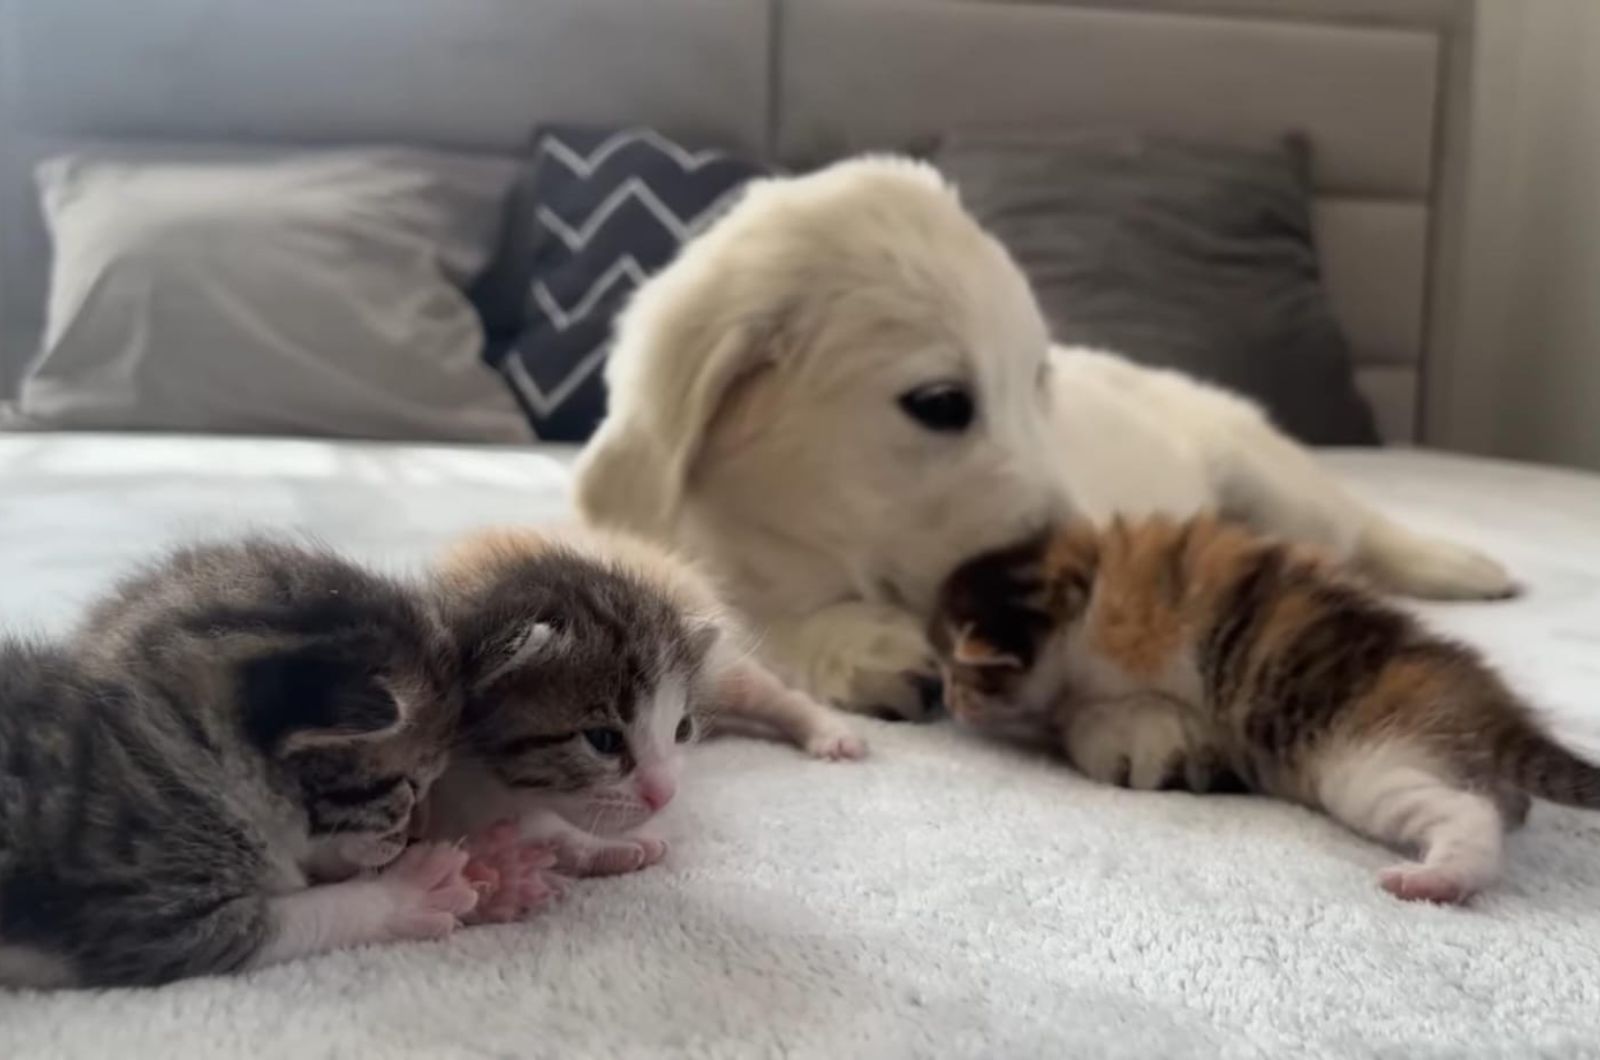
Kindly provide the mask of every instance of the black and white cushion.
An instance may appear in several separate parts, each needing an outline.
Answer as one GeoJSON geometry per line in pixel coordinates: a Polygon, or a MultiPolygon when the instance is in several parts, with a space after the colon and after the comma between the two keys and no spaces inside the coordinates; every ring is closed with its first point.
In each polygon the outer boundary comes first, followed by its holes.
{"type": "Polygon", "coordinates": [[[604,417],[605,399],[601,370],[610,343],[613,318],[631,292],[653,272],[667,264],[682,244],[725,209],[748,180],[763,173],[762,167],[720,151],[689,149],[648,128],[610,129],[554,125],[536,135],[531,165],[512,205],[500,259],[475,292],[489,335],[486,357],[506,379],[541,440],[584,441],[604,417]]]}

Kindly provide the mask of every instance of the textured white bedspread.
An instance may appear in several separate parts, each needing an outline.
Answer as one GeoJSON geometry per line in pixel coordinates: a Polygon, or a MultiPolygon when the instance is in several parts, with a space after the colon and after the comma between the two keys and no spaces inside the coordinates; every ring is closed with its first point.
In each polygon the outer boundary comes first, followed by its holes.
{"type": "MultiPolygon", "coordinates": [[[[728,738],[698,748],[670,827],[676,841],[666,865],[627,879],[582,883],[568,903],[528,925],[468,930],[444,943],[342,953],[233,980],[197,981],[157,991],[43,996],[0,992],[0,1057],[471,1057],[704,1056],[1265,1057],[1600,1056],[1600,817],[1541,805],[1513,842],[1507,880],[1467,910],[1401,905],[1377,890],[1372,874],[1392,857],[1310,813],[1260,800],[1136,794],[1097,788],[1044,760],[977,742],[950,728],[865,724],[875,755],[863,765],[813,763],[784,747],[728,738]]],[[[296,526],[384,564],[414,564],[457,531],[486,522],[561,517],[566,476],[559,460],[536,452],[275,442],[0,436],[0,622],[11,628],[57,629],[121,565],[174,538],[244,526],[296,526]]],[[[1558,714],[1565,732],[1600,745],[1600,479],[1413,453],[1330,456],[1358,489],[1413,522],[1483,545],[1510,563],[1532,590],[1518,603],[1428,608],[1439,624],[1483,646],[1516,682],[1558,714]]]]}

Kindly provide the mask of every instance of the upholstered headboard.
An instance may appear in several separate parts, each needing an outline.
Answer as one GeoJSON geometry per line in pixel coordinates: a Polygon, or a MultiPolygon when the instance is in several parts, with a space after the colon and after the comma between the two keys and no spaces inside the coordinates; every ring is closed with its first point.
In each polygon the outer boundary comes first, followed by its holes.
{"type": "Polygon", "coordinates": [[[644,122],[802,165],[859,149],[909,147],[942,130],[978,126],[1129,125],[1256,143],[1293,129],[1308,133],[1316,155],[1317,223],[1329,289],[1358,355],[1361,385],[1379,411],[1386,438],[1427,440],[1429,399],[1449,373],[1470,53],[1470,0],[652,0],[123,0],[0,0],[0,392],[7,393],[35,343],[43,314],[48,253],[29,176],[36,159],[66,143],[109,139],[272,141],[319,143],[395,141],[510,153],[543,119],[644,122]]]}

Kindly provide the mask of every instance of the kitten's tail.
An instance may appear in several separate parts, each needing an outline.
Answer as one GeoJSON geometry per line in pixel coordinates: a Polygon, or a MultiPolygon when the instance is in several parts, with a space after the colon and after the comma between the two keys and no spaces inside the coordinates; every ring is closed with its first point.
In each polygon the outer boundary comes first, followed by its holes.
{"type": "Polygon", "coordinates": [[[1523,722],[1508,729],[1495,744],[1495,772],[1504,780],[1539,798],[1566,805],[1600,810],[1600,766],[1581,758],[1556,742],[1530,722],[1523,722]]]}

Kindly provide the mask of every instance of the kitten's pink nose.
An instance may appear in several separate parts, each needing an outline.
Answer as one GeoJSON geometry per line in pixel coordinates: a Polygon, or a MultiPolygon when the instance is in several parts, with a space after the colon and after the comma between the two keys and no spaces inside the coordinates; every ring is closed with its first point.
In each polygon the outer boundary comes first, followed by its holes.
{"type": "Polygon", "coordinates": [[[638,779],[638,795],[653,811],[657,811],[669,803],[675,795],[675,784],[671,778],[663,776],[645,775],[638,779]]]}

